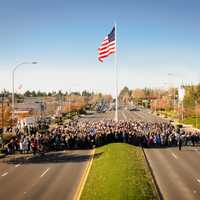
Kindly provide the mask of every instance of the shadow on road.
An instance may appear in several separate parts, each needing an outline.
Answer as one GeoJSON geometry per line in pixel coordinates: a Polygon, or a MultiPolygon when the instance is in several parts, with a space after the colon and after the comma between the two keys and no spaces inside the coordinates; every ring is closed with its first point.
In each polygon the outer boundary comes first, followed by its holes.
{"type": "MultiPolygon", "coordinates": [[[[156,150],[154,149],[161,150],[165,150],[169,149],[177,151],[179,151],[179,147],[177,146],[170,146],[172,147],[168,146],[158,147],[154,146],[156,147],[143,147],[144,150],[156,150]]],[[[182,146],[181,151],[190,152],[200,152],[200,146],[198,145],[194,146],[182,146]]]]}
{"type": "MultiPolygon", "coordinates": [[[[91,156],[87,154],[81,154],[77,153],[73,154],[71,153],[55,152],[51,152],[53,153],[49,153],[42,156],[37,155],[29,157],[19,157],[10,159],[6,161],[3,162],[6,162],[8,164],[20,164],[18,163],[27,164],[40,164],[55,163],[53,164],[60,163],[67,163],[69,162],[74,163],[72,162],[79,163],[84,162],[89,160],[91,156]]],[[[100,157],[103,153],[95,153],[94,155],[94,159],[96,159],[100,157]]]]}
{"type": "Polygon", "coordinates": [[[200,152],[200,149],[194,148],[196,149],[190,149],[192,148],[188,149],[182,148],[182,151],[195,152],[200,152]]]}

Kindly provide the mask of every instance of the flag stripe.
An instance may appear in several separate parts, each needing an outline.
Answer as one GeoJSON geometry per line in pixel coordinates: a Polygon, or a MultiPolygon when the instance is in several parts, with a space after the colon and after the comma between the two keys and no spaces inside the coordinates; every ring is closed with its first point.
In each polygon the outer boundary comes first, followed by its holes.
{"type": "Polygon", "coordinates": [[[99,55],[101,55],[106,54],[106,53],[111,51],[115,52],[115,47],[111,47],[113,48],[110,48],[107,50],[100,52],[99,51],[99,55]]]}
{"type": "Polygon", "coordinates": [[[100,45],[102,46],[98,48],[101,49],[108,47],[112,45],[115,45],[115,42],[110,42],[112,43],[106,43],[108,44],[100,45]]]}
{"type": "Polygon", "coordinates": [[[114,51],[110,51],[112,52],[109,52],[101,56],[100,57],[100,58],[104,58],[108,56],[113,53],[114,53],[114,51]]]}
{"type": "Polygon", "coordinates": [[[98,49],[98,60],[101,62],[103,62],[103,58],[105,58],[112,54],[116,52],[116,48],[115,35],[115,28],[113,28],[110,34],[107,34],[109,35],[105,37],[100,46],[98,49]]]}
{"type": "Polygon", "coordinates": [[[109,47],[98,51],[99,54],[103,54],[101,53],[106,52],[110,50],[111,49],[115,49],[115,46],[111,46],[109,47]]]}
{"type": "Polygon", "coordinates": [[[110,47],[115,47],[115,43],[111,44],[108,44],[110,45],[104,46],[99,48],[98,51],[101,51],[106,49],[110,47]]]}
{"type": "Polygon", "coordinates": [[[114,53],[116,50],[115,46],[113,47],[114,46],[110,47],[109,47],[102,51],[99,51],[99,56],[101,56],[108,53],[108,52],[112,51],[114,53]]]}

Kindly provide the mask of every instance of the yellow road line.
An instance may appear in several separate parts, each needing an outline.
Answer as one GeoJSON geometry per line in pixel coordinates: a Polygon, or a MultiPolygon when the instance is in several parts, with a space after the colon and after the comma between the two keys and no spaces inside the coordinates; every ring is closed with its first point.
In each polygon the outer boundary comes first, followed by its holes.
{"type": "Polygon", "coordinates": [[[88,161],[88,163],[84,172],[82,176],[79,184],[74,196],[73,200],[79,200],[81,196],[83,190],[86,182],[87,180],[87,178],[89,174],[90,169],[92,165],[93,159],[95,153],[95,149],[93,149],[91,153],[90,161],[88,161]]]}

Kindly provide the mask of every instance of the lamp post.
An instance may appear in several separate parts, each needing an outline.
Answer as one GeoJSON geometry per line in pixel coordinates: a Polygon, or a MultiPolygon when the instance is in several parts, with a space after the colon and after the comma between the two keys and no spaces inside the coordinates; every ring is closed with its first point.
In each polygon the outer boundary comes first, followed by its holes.
{"type": "Polygon", "coordinates": [[[23,62],[19,64],[14,67],[12,71],[12,127],[14,124],[14,118],[15,104],[15,95],[14,97],[15,93],[14,95],[15,81],[15,72],[17,69],[19,67],[23,65],[33,64],[37,64],[37,62],[23,62]]]}

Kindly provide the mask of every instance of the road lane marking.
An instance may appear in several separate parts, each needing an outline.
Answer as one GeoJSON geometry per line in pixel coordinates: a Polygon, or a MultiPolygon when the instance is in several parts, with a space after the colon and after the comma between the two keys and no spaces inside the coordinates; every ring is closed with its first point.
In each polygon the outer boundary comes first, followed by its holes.
{"type": "Polygon", "coordinates": [[[5,172],[5,173],[1,175],[3,177],[7,175],[8,173],[9,172],[5,172]]]}
{"type": "Polygon", "coordinates": [[[174,158],[177,159],[179,158],[173,153],[171,153],[174,158]]]}
{"type": "Polygon", "coordinates": [[[26,157],[26,160],[28,160],[32,157],[26,157]]]}
{"type": "Polygon", "coordinates": [[[21,164],[17,164],[16,166],[15,164],[15,168],[19,167],[21,164]]]}
{"type": "Polygon", "coordinates": [[[87,178],[89,174],[93,161],[95,153],[95,149],[94,148],[91,152],[90,156],[90,160],[88,162],[81,178],[78,186],[77,187],[76,191],[74,195],[73,200],[80,200],[81,195],[87,180],[87,178]]]}
{"type": "Polygon", "coordinates": [[[197,179],[197,182],[200,183],[200,179],[197,179]]]}
{"type": "Polygon", "coordinates": [[[127,120],[127,117],[123,111],[122,114],[125,120],[127,120]]]}
{"type": "Polygon", "coordinates": [[[42,178],[50,169],[51,168],[47,168],[41,175],[40,178],[42,178]]]}

